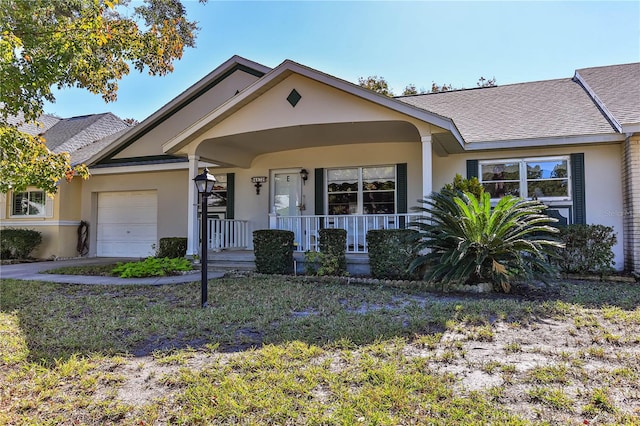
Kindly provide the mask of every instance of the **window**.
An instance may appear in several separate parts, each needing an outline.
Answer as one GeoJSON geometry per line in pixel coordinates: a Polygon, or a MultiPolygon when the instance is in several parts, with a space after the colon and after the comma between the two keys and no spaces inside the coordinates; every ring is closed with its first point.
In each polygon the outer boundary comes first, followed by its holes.
{"type": "Polygon", "coordinates": [[[216,211],[221,209],[224,210],[227,205],[227,174],[221,174],[219,175],[215,175],[216,182],[214,186],[212,194],[208,198],[208,207],[216,211]]]}
{"type": "Polygon", "coordinates": [[[492,160],[480,162],[480,181],[485,189],[491,194],[491,198],[497,199],[507,195],[512,195],[518,197],[548,200],[571,200],[570,186],[569,157],[548,157],[546,158],[533,158],[510,160],[492,160]]]}
{"type": "Polygon", "coordinates": [[[396,166],[375,166],[373,167],[359,167],[340,169],[331,169],[327,171],[328,215],[363,214],[394,214],[396,210],[396,166]]]}
{"type": "Polygon", "coordinates": [[[14,192],[12,195],[12,201],[11,216],[46,216],[46,196],[44,191],[27,191],[25,192],[14,192]]]}

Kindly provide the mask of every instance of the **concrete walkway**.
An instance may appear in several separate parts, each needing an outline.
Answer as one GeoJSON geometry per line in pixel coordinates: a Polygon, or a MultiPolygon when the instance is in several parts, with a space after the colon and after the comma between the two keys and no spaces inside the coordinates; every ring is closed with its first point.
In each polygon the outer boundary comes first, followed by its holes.
{"type": "MultiPolygon", "coordinates": [[[[62,267],[91,265],[121,262],[128,262],[134,260],[130,258],[78,258],[65,260],[24,263],[0,266],[0,279],[7,279],[30,280],[75,284],[116,285],[154,285],[173,284],[200,281],[201,276],[199,270],[184,275],[144,278],[124,278],[101,276],[92,276],[49,274],[40,272],[62,267]]],[[[208,279],[221,278],[225,273],[216,271],[208,271],[208,279]]]]}

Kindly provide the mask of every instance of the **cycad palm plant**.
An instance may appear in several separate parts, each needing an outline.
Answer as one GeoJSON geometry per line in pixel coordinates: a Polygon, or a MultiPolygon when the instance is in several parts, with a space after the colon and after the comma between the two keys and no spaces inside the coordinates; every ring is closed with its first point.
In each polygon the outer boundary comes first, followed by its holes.
{"type": "Polygon", "coordinates": [[[489,193],[483,193],[478,197],[470,193],[444,189],[419,202],[424,205],[413,209],[427,214],[412,224],[421,230],[420,238],[416,243],[415,249],[422,253],[410,266],[411,272],[426,266],[424,279],[431,282],[456,283],[492,282],[496,289],[509,293],[512,279],[517,276],[526,276],[535,273],[552,273],[554,270],[547,257],[553,254],[553,247],[562,247],[551,236],[559,231],[549,224],[558,221],[542,213],[546,207],[543,203],[509,196],[504,197],[492,208],[489,193]]]}

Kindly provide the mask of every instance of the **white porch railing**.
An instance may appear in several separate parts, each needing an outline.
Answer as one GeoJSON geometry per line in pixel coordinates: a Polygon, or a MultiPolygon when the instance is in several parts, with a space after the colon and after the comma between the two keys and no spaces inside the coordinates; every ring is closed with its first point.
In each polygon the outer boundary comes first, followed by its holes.
{"type": "Polygon", "coordinates": [[[210,250],[235,249],[248,249],[251,236],[249,223],[248,221],[227,219],[208,219],[208,246],[210,250]]]}
{"type": "Polygon", "coordinates": [[[339,228],[347,230],[347,253],[368,253],[366,235],[369,230],[382,229],[396,229],[407,228],[410,222],[420,216],[420,214],[393,214],[391,215],[325,215],[303,216],[276,216],[276,229],[293,231],[295,235],[296,250],[300,252],[311,251],[317,251],[319,242],[318,231],[323,228],[339,228]]]}

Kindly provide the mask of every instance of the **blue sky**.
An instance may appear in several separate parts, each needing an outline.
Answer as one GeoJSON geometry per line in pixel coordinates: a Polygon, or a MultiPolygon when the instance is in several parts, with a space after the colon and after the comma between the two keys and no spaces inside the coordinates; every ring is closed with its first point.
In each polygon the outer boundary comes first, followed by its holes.
{"type": "Polygon", "coordinates": [[[199,21],[200,29],[196,48],[187,50],[172,74],[164,77],[153,77],[133,71],[119,83],[118,101],[106,105],[102,98],[77,89],[58,91],[56,104],[46,106],[46,111],[65,117],[110,111],[123,118],[134,118],[141,121],[235,54],[271,67],[289,59],[355,83],[361,77],[376,75],[384,77],[397,95],[410,83],[429,90],[432,83],[450,84],[457,88],[474,87],[479,77],[496,78],[498,85],[558,78],[571,78],[575,69],[640,61],[640,1],[503,2],[461,1],[440,2],[426,1],[397,2],[393,1],[286,1],[282,2],[212,1],[203,5],[194,0],[186,0],[189,18],[199,21]]]}

